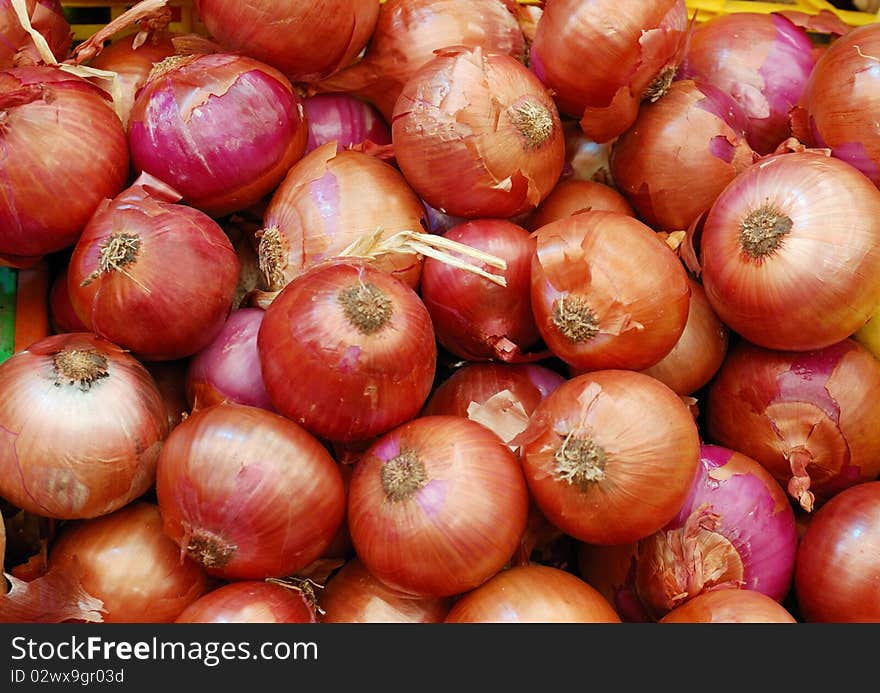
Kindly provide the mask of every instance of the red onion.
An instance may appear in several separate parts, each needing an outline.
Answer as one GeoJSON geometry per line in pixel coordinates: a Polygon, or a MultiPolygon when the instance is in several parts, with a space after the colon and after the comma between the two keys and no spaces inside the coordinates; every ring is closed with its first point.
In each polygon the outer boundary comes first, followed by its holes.
{"type": "MultiPolygon", "coordinates": [[[[71,27],[64,14],[62,3],[58,0],[26,0],[24,3],[31,26],[45,38],[52,54],[59,61],[66,59],[72,44],[73,34],[71,27]]],[[[41,56],[31,37],[22,26],[14,10],[11,0],[0,0],[0,70],[17,65],[23,66],[42,63],[41,56]]]]}
{"type": "Polygon", "coordinates": [[[176,619],[174,623],[316,623],[316,615],[314,609],[299,590],[277,582],[246,580],[228,583],[215,588],[187,606],[176,619]]]}
{"type": "Polygon", "coordinates": [[[308,137],[305,152],[310,152],[322,145],[332,141],[336,142],[338,151],[369,142],[379,145],[391,144],[391,130],[383,117],[374,106],[353,96],[343,93],[329,93],[327,94],[315,94],[302,100],[308,127],[308,137]]]}
{"type": "Polygon", "coordinates": [[[777,601],[758,591],[741,590],[721,590],[703,593],[685,602],[668,613],[660,619],[659,623],[797,623],[796,619],[788,609],[777,601]]]}
{"type": "Polygon", "coordinates": [[[690,38],[689,45],[677,77],[710,83],[734,98],[742,109],[747,120],[745,134],[750,146],[759,154],[768,154],[792,134],[789,113],[799,101],[814,65],[813,44],[807,31],[778,13],[736,12],[716,16],[697,25],[690,38]]]}
{"type": "Polygon", "coordinates": [[[591,210],[616,212],[630,216],[635,216],[635,212],[624,196],[616,189],[606,184],[595,181],[570,178],[558,183],[544,200],[528,218],[528,227],[534,230],[551,222],[578,213],[591,210]]]}
{"type": "Polygon", "coordinates": [[[274,189],[304,152],[308,131],[300,98],[287,78],[275,69],[248,56],[222,53],[204,55],[173,56],[158,64],[137,97],[130,114],[129,139],[133,164],[138,171],[145,171],[176,189],[187,203],[217,218],[255,204],[274,189]]]}
{"type": "Polygon", "coordinates": [[[122,190],[129,174],[129,152],[124,130],[105,92],[85,80],[53,67],[40,66],[9,69],[0,73],[0,141],[6,161],[15,161],[15,166],[6,166],[0,183],[0,252],[16,255],[37,256],[57,251],[72,245],[102,200],[113,197],[122,190]]]}

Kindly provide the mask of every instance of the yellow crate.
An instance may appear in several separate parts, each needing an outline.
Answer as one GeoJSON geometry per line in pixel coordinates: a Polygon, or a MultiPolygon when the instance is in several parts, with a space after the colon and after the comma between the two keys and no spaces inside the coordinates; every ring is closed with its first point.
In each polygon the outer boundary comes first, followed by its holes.
{"type": "MultiPolygon", "coordinates": [[[[136,3],[132,1],[117,2],[104,0],[64,0],[61,4],[71,25],[75,42],[83,41],[105,26],[110,21],[116,18],[136,3]],[[96,13],[100,13],[100,19],[96,19],[96,13]]],[[[202,32],[202,27],[190,0],[172,0],[167,5],[172,11],[173,18],[168,30],[181,33],[202,32]]]]}
{"type": "Polygon", "coordinates": [[[704,21],[716,16],[740,12],[750,12],[769,13],[781,11],[798,11],[813,15],[818,14],[821,10],[826,10],[835,14],[845,23],[854,27],[880,21],[880,13],[865,12],[839,9],[825,0],[793,0],[789,2],[764,2],[749,0],[685,0],[691,15],[697,11],[697,21],[704,21]]]}

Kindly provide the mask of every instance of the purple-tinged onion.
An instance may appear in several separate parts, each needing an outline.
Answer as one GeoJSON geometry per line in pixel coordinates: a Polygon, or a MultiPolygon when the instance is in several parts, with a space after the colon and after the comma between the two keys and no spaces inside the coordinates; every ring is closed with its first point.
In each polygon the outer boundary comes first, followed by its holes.
{"type": "Polygon", "coordinates": [[[336,142],[338,151],[369,142],[378,145],[386,145],[391,143],[391,133],[390,128],[379,111],[369,103],[345,93],[330,93],[326,94],[315,94],[302,100],[308,127],[308,136],[305,153],[310,152],[322,145],[332,141],[336,142]]]}

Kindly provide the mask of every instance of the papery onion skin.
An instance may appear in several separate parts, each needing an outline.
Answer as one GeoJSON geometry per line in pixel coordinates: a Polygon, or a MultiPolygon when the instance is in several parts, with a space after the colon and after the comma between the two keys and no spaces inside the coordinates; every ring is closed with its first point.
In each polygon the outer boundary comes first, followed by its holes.
{"type": "Polygon", "coordinates": [[[316,438],[295,423],[267,410],[226,402],[194,412],[171,432],[162,450],[157,469],[156,493],[166,532],[191,558],[204,565],[209,574],[228,580],[259,579],[291,575],[320,557],[333,539],[345,515],[345,491],[342,477],[333,458],[316,438]]]}
{"type": "Polygon", "coordinates": [[[355,556],[348,561],[328,582],[318,595],[318,605],[322,612],[320,619],[321,623],[439,623],[443,621],[452,605],[452,598],[420,598],[394,591],[370,574],[361,561],[355,556]]]}
{"type": "Polygon", "coordinates": [[[689,275],[690,301],[687,321],[683,332],[675,346],[657,363],[642,372],[663,382],[681,396],[692,395],[710,382],[724,362],[730,340],[730,330],[718,317],[708,300],[700,282],[689,275]]]}
{"type": "Polygon", "coordinates": [[[633,370],[600,370],[573,377],[555,389],[537,406],[519,439],[521,463],[533,498],[549,521],[577,540],[597,544],[625,544],[648,536],[673,519],[688,495],[699,468],[699,434],[696,422],[681,398],[661,382],[633,370]]]}
{"type": "Polygon", "coordinates": [[[513,555],[526,526],[529,500],[528,489],[516,456],[494,432],[475,422],[454,416],[421,416],[381,436],[357,462],[350,483],[348,513],[349,528],[356,554],[370,573],[392,589],[420,597],[448,597],[473,589],[497,573],[513,555]]]}
{"type": "Polygon", "coordinates": [[[186,376],[186,396],[191,407],[202,407],[226,401],[258,407],[272,411],[274,409],[263,382],[257,345],[257,336],[265,311],[259,308],[241,308],[230,313],[223,327],[211,343],[194,355],[189,361],[186,376]]]}
{"type": "Polygon", "coordinates": [[[387,120],[391,121],[395,103],[406,82],[424,63],[433,58],[435,51],[451,46],[480,46],[487,50],[507,54],[521,61],[525,56],[525,42],[516,18],[502,0],[473,0],[463,3],[458,0],[386,0],[381,6],[376,26],[363,57],[350,67],[315,85],[321,91],[343,92],[354,94],[374,104],[387,120]]]}
{"type": "Polygon", "coordinates": [[[0,73],[0,143],[7,160],[16,162],[14,166],[6,166],[0,186],[0,253],[29,256],[38,256],[58,251],[73,245],[90,217],[103,199],[113,197],[123,189],[129,173],[129,151],[124,130],[104,91],[85,80],[54,67],[36,66],[9,69],[0,73]]]}
{"type": "Polygon", "coordinates": [[[268,581],[244,580],[221,585],[208,592],[184,609],[174,621],[178,623],[316,623],[315,611],[300,591],[290,587],[268,581]]]}
{"type": "Polygon", "coordinates": [[[765,157],[733,180],[716,199],[703,224],[700,240],[701,279],[710,302],[723,322],[750,342],[772,349],[806,350],[823,348],[846,338],[868,321],[880,296],[880,192],[862,173],[843,161],[808,150],[765,157]]]}
{"type": "Polygon", "coordinates": [[[438,341],[450,352],[468,361],[497,360],[515,360],[526,354],[540,339],[533,315],[530,300],[530,272],[535,243],[526,229],[505,219],[484,219],[465,222],[450,229],[443,237],[482,251],[503,260],[507,266],[502,270],[493,269],[484,263],[474,263],[484,270],[505,278],[505,287],[470,272],[454,267],[439,259],[426,258],[423,265],[420,287],[420,295],[431,316],[438,341]]]}
{"type": "MultiPolygon", "coordinates": [[[[35,29],[45,38],[53,56],[59,61],[66,59],[72,44],[73,34],[71,27],[63,12],[62,4],[57,0],[26,0],[25,5],[31,25],[35,29]]],[[[0,0],[0,70],[18,65],[23,66],[43,62],[32,38],[26,33],[16,15],[10,0],[0,0]]]]}
{"type": "Polygon", "coordinates": [[[103,621],[107,623],[170,623],[188,606],[209,590],[208,577],[202,567],[186,557],[181,560],[179,548],[163,531],[162,517],[157,506],[152,502],[136,501],[111,514],[67,525],[49,551],[49,571],[69,572],[77,559],[83,570],[81,581],[83,586],[91,595],[102,600],[104,610],[103,621]]]}
{"type": "Polygon", "coordinates": [[[337,260],[318,265],[290,282],[268,308],[258,334],[258,348],[264,384],[275,409],[321,438],[341,443],[373,438],[416,416],[429,395],[436,370],[437,346],[430,315],[416,292],[387,273],[357,260],[337,260]]]}
{"type": "Polygon", "coordinates": [[[820,57],[811,73],[802,98],[802,107],[806,113],[814,146],[829,147],[833,156],[847,162],[859,170],[880,188],[880,115],[880,83],[877,66],[880,55],[880,25],[876,23],[858,27],[835,40],[820,57]]]}
{"type": "Polygon", "coordinates": [[[300,98],[288,79],[275,69],[248,56],[222,53],[169,58],[170,63],[162,63],[139,92],[130,112],[128,134],[132,163],[137,172],[147,172],[176,189],[187,203],[216,218],[251,206],[273,191],[293,164],[302,157],[308,137],[308,129],[300,98]]]}
{"type": "Polygon", "coordinates": [[[620,623],[621,619],[612,606],[597,590],[573,574],[561,569],[539,564],[523,565],[503,570],[486,583],[461,597],[450,610],[445,622],[450,623],[620,623]]]}
{"type": "Polygon", "coordinates": [[[410,185],[426,202],[443,212],[467,218],[510,218],[532,210],[545,198],[560,178],[565,160],[565,141],[556,105],[543,85],[523,64],[507,54],[484,52],[479,48],[469,49],[450,48],[437,54],[412,75],[397,100],[391,122],[393,143],[397,164],[410,185]]]}
{"type": "Polygon", "coordinates": [[[380,0],[264,0],[245,2],[238,0],[195,0],[194,5],[209,34],[223,46],[234,52],[239,52],[271,65],[295,81],[308,81],[328,76],[351,63],[366,45],[374,30],[380,9],[380,0]]]}
{"type": "Polygon", "coordinates": [[[143,174],[128,188],[113,199],[103,202],[83,231],[74,248],[68,267],[68,289],[76,314],[92,331],[132,351],[144,360],[172,360],[190,356],[205,347],[221,329],[231,309],[240,266],[231,242],[217,222],[206,214],[188,205],[179,203],[179,194],[143,174]]]}
{"type": "Polygon", "coordinates": [[[746,120],[737,102],[725,92],[711,84],[678,79],[672,83],[666,93],[655,102],[643,105],[634,124],[615,141],[610,161],[614,183],[636,210],[640,219],[656,230],[686,230],[699,215],[707,210],[727,184],[754,162],[756,155],[745,138],[746,120]]]}
{"type": "MultiPolygon", "coordinates": [[[[291,280],[314,265],[338,256],[354,242],[377,234],[382,238],[388,238],[400,231],[423,231],[427,226],[425,209],[420,199],[397,169],[383,161],[363,152],[353,151],[339,152],[331,141],[305,156],[293,166],[271,197],[263,218],[263,229],[258,233],[260,262],[269,291],[279,291],[291,280]]],[[[380,255],[374,262],[376,266],[392,274],[414,288],[418,286],[422,265],[421,259],[413,252],[380,255]]]]}
{"type": "Polygon", "coordinates": [[[789,610],[777,601],[762,593],[751,590],[720,590],[703,593],[679,606],[660,619],[658,623],[797,623],[796,619],[789,610]]]}
{"type": "Polygon", "coordinates": [[[594,210],[615,212],[635,217],[635,212],[625,197],[616,188],[596,181],[571,178],[559,182],[528,218],[528,227],[533,230],[550,223],[577,213],[594,210]]]}
{"type": "Polygon", "coordinates": [[[875,480],[855,485],[842,491],[817,510],[812,517],[799,545],[795,575],[795,592],[800,610],[806,622],[880,622],[880,587],[878,557],[880,550],[880,483],[875,480]]]}
{"type": "Polygon", "coordinates": [[[121,348],[88,332],[52,335],[11,356],[0,367],[0,496],[16,506],[40,516],[62,519],[84,519],[115,511],[146,492],[152,485],[160,449],[169,429],[164,401],[152,377],[140,362],[121,348]]]}
{"type": "Polygon", "coordinates": [[[336,142],[338,151],[368,142],[380,145],[391,144],[390,127],[375,107],[368,103],[346,93],[328,93],[309,96],[302,100],[308,126],[308,136],[305,153],[310,152],[322,145],[332,141],[336,142]]]}
{"type": "Polygon", "coordinates": [[[685,268],[672,250],[653,230],[637,219],[615,212],[589,211],[555,221],[536,230],[537,251],[533,258],[531,276],[531,302],[537,326],[546,345],[556,356],[577,370],[616,368],[639,370],[653,366],[671,351],[685,328],[690,302],[690,292],[685,268]]]}
{"type": "Polygon", "coordinates": [[[875,396],[880,384],[880,362],[865,348],[850,337],[840,342],[819,350],[799,352],[768,350],[741,340],[731,346],[724,363],[708,389],[704,401],[705,435],[709,441],[734,448],[760,462],[804,509],[809,511],[851,485],[875,479],[880,473],[880,430],[874,425],[880,415],[880,403],[875,396]]]}
{"type": "Polygon", "coordinates": [[[678,74],[678,79],[692,79],[710,83],[729,94],[740,104],[747,119],[746,137],[751,147],[760,155],[772,154],[776,147],[791,135],[789,112],[800,101],[814,65],[813,44],[807,31],[779,13],[737,12],[713,17],[697,25],[690,36],[688,48],[678,74]]]}
{"type": "Polygon", "coordinates": [[[635,120],[641,102],[654,81],[662,75],[668,80],[672,78],[684,49],[689,24],[685,0],[552,0],[545,5],[530,52],[530,67],[552,91],[561,113],[580,119],[581,127],[587,136],[599,143],[608,141],[629,129],[635,120]]]}

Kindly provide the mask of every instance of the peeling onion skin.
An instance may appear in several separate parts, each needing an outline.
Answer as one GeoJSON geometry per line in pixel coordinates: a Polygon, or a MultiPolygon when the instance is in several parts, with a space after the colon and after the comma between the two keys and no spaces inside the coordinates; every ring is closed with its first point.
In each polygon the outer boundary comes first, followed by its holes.
{"type": "Polygon", "coordinates": [[[510,567],[502,571],[486,583],[459,598],[445,619],[446,623],[620,623],[621,619],[604,597],[590,585],[568,571],[539,564],[510,567]]]}
{"type": "Polygon", "coordinates": [[[467,218],[511,218],[535,209],[559,180],[565,163],[565,139],[556,105],[543,85],[521,62],[506,54],[485,52],[480,49],[449,48],[440,52],[414,73],[404,87],[395,105],[391,125],[396,161],[405,178],[422,199],[441,212],[467,218]]]}
{"type": "Polygon", "coordinates": [[[248,56],[217,53],[207,55],[173,56],[159,66],[138,93],[129,116],[128,137],[132,163],[137,173],[147,172],[177,190],[188,204],[216,218],[244,209],[259,202],[276,188],[293,164],[303,156],[308,136],[308,127],[300,98],[289,80],[277,70],[248,56]]]}
{"type": "Polygon", "coordinates": [[[225,402],[196,411],[174,429],[163,447],[157,470],[156,493],[166,532],[188,555],[204,565],[209,575],[228,580],[257,579],[289,576],[318,559],[329,546],[344,519],[346,498],[343,478],[333,458],[321,442],[293,421],[259,408],[225,402]]]}
{"type": "Polygon", "coordinates": [[[24,256],[41,256],[72,246],[102,200],[113,197],[124,188],[129,174],[130,157],[124,129],[105,92],[89,82],[54,67],[36,66],[9,69],[0,73],[0,111],[3,115],[0,131],[0,141],[6,160],[15,162],[15,166],[5,166],[0,184],[0,253],[24,256]]]}
{"type": "Polygon", "coordinates": [[[77,560],[82,568],[81,582],[84,589],[103,603],[103,623],[170,623],[189,605],[209,590],[209,579],[203,568],[188,558],[181,559],[179,548],[164,532],[159,508],[152,502],[136,501],[111,514],[67,525],[49,550],[49,572],[70,572],[77,560]]]}
{"type": "Polygon", "coordinates": [[[534,501],[550,522],[577,540],[595,544],[625,544],[649,536],[674,518],[689,494],[698,471],[700,437],[695,420],[683,400],[663,383],[638,372],[625,370],[600,370],[572,377],[549,394],[532,413],[527,427],[518,438],[520,459],[534,501]]]}
{"type": "Polygon", "coordinates": [[[708,441],[733,448],[761,462],[804,510],[809,511],[850,486],[875,479],[880,473],[880,430],[876,425],[880,412],[880,403],[876,396],[880,383],[880,363],[867,349],[850,337],[838,343],[820,350],[797,352],[768,350],[739,339],[731,348],[722,367],[708,388],[704,401],[705,434],[708,441]]]}
{"type": "Polygon", "coordinates": [[[318,595],[318,604],[323,613],[319,620],[323,623],[439,623],[443,621],[452,605],[452,598],[425,598],[415,597],[394,591],[370,574],[361,561],[355,556],[348,561],[328,582],[318,595]]]}
{"type": "Polygon", "coordinates": [[[147,491],[153,484],[158,455],[169,430],[166,406],[156,383],[145,367],[125,350],[90,333],[65,333],[44,338],[0,364],[0,495],[15,506],[41,516],[62,519],[81,519],[95,517],[117,510],[147,491]],[[72,354],[84,355],[87,364],[77,363],[72,354]]]}
{"type": "Polygon", "coordinates": [[[700,238],[700,278],[712,306],[723,322],[750,342],[767,348],[804,351],[826,347],[850,336],[870,319],[880,295],[880,192],[870,180],[849,164],[819,152],[808,150],[768,156],[746,169],[721,192],[706,216],[700,238]]]}
{"type": "MultiPolygon", "coordinates": [[[[73,33],[70,25],[63,12],[63,8],[58,0],[26,0],[25,5],[31,25],[45,38],[53,55],[59,62],[66,59],[72,44],[73,33]]],[[[0,69],[5,69],[17,65],[34,64],[42,61],[32,39],[23,29],[9,0],[3,0],[0,4],[0,69]]]]}
{"type": "Polygon", "coordinates": [[[880,622],[880,523],[880,482],[873,480],[844,489],[814,513],[799,546],[795,576],[795,592],[801,612],[806,622],[851,622],[874,623],[880,622]]]}
{"type": "Polygon", "coordinates": [[[761,593],[750,590],[720,590],[711,592],[702,593],[673,610],[660,619],[658,623],[798,623],[793,614],[777,601],[761,593]]]}
{"type": "Polygon", "coordinates": [[[449,597],[474,589],[502,569],[517,549],[526,525],[529,500],[528,489],[516,456],[494,432],[471,420],[451,416],[421,416],[394,429],[378,439],[357,462],[350,483],[348,513],[349,528],[356,554],[368,571],[388,587],[418,597],[449,597]]]}
{"type": "Polygon", "coordinates": [[[300,591],[283,585],[266,581],[244,580],[221,585],[208,592],[187,606],[175,620],[175,623],[316,623],[316,613],[300,591]]]}

